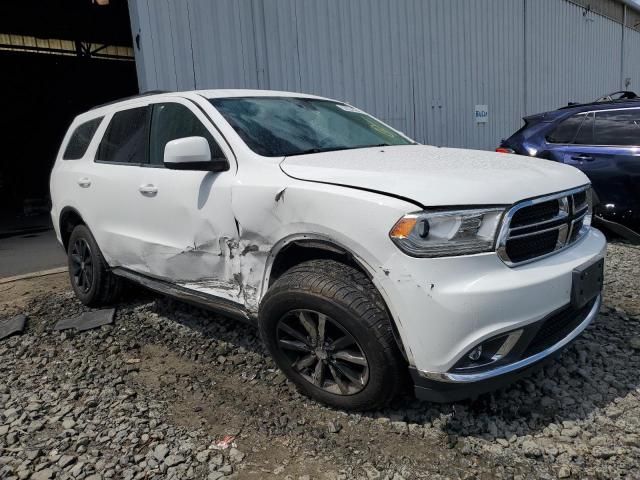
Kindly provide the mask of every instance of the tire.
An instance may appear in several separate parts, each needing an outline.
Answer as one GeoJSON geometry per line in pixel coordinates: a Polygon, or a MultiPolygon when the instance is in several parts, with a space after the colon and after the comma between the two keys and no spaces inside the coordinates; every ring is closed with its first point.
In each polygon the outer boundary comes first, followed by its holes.
{"type": "Polygon", "coordinates": [[[294,267],[282,275],[269,289],[260,305],[259,324],[262,339],[277,365],[302,393],[325,404],[344,410],[369,410],[379,408],[389,403],[404,386],[407,376],[407,365],[398,348],[390,319],[381,297],[369,279],[361,272],[350,266],[331,260],[312,260],[294,267]],[[343,350],[338,350],[338,345],[350,342],[349,335],[355,341],[343,350]],[[314,342],[320,335],[320,329],[324,338],[323,347],[314,342]],[[357,360],[359,364],[349,363],[357,360]]]}
{"type": "Polygon", "coordinates": [[[111,304],[117,299],[121,292],[123,281],[111,273],[90,230],[84,225],[78,225],[73,230],[69,240],[67,252],[70,283],[78,299],[84,304],[91,307],[96,307],[111,304]],[[78,270],[84,268],[84,273],[78,270]]]}

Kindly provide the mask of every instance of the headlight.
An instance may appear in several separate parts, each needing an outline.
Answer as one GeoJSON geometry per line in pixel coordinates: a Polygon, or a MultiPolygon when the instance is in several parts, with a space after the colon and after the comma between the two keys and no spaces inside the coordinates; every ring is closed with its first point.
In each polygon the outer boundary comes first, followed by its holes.
{"type": "Polygon", "coordinates": [[[489,209],[473,209],[450,211],[420,212],[409,214],[400,219],[390,231],[390,237],[397,246],[408,255],[416,257],[436,257],[466,255],[492,251],[494,247],[495,235],[504,210],[496,208],[489,209]]]}

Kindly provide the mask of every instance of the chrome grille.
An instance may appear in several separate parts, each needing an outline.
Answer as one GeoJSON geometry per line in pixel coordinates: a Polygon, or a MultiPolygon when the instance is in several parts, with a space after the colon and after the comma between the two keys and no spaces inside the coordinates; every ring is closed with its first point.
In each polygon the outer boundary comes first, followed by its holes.
{"type": "Polygon", "coordinates": [[[585,186],[575,189],[521,202],[509,209],[505,215],[498,240],[497,252],[501,259],[509,266],[520,265],[549,255],[567,247],[576,242],[586,234],[590,226],[591,212],[589,203],[590,187],[585,186]]]}

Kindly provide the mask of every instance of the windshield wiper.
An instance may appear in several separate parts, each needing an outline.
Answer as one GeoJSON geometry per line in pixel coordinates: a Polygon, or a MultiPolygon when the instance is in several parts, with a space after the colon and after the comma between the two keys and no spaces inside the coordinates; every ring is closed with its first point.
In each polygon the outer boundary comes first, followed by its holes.
{"type": "Polygon", "coordinates": [[[350,147],[338,147],[320,148],[314,147],[316,148],[313,148],[293,153],[286,155],[287,156],[294,156],[310,154],[317,153],[329,152],[333,151],[346,150],[350,149],[350,147]]]}
{"type": "Polygon", "coordinates": [[[381,144],[368,145],[364,145],[345,147],[347,146],[339,147],[319,148],[317,147],[305,150],[287,155],[288,156],[293,156],[309,154],[336,151],[345,150],[360,149],[367,148],[386,147],[391,145],[387,143],[379,143],[381,144]]]}

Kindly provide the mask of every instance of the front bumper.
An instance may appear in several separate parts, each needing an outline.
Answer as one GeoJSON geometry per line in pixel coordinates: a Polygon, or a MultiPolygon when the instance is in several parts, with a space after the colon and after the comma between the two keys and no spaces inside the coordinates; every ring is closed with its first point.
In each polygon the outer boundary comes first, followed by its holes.
{"type": "MultiPolygon", "coordinates": [[[[455,383],[454,371],[461,360],[476,346],[497,336],[521,329],[525,330],[569,305],[572,295],[573,271],[604,258],[607,243],[601,232],[592,228],[587,235],[569,248],[548,257],[521,266],[509,267],[502,262],[495,253],[458,257],[427,259],[410,258],[400,253],[387,260],[382,266],[384,274],[373,279],[383,294],[393,316],[415,378],[429,387],[433,381],[439,384],[462,384],[471,393],[473,384],[518,373],[553,352],[546,352],[523,364],[519,363],[487,378],[466,376],[457,380],[468,380],[455,383]]],[[[576,336],[588,323],[585,318],[585,326],[576,328],[576,336]]]]}
{"type": "MultiPolygon", "coordinates": [[[[557,341],[541,349],[512,362],[496,365],[480,372],[468,373],[451,372],[441,373],[422,372],[412,367],[409,371],[414,381],[416,397],[423,400],[438,402],[450,402],[472,397],[501,388],[529,374],[556,356],[566,347],[576,339],[598,314],[601,303],[601,295],[598,295],[582,312],[578,311],[572,328],[557,341]]],[[[553,313],[550,317],[531,326],[535,330],[539,330],[542,325],[556,319],[553,313]]],[[[526,340],[525,351],[535,336],[526,340]]]]}

